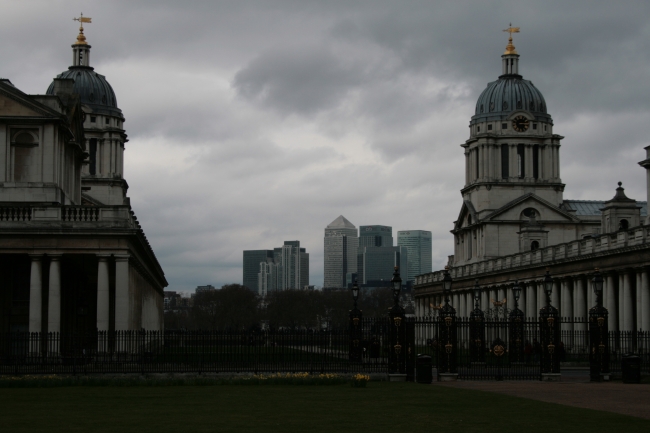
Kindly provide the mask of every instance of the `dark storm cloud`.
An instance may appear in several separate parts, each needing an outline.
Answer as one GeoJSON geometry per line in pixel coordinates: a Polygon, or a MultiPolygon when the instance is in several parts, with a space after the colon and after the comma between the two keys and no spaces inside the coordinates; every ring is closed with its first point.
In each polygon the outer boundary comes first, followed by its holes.
{"type": "Polygon", "coordinates": [[[449,232],[458,213],[464,177],[463,151],[458,145],[468,138],[467,126],[479,93],[501,73],[500,58],[508,38],[501,30],[511,22],[523,30],[513,38],[521,57],[521,72],[543,92],[558,134],[564,135],[561,163],[567,199],[609,199],[620,179],[631,197],[645,199],[645,174],[635,163],[642,159],[650,93],[650,4],[646,1],[598,2],[587,0],[567,1],[354,1],[267,0],[253,1],[18,1],[0,0],[0,74],[28,93],[43,93],[54,76],[67,68],[77,27],[70,19],[81,11],[94,19],[85,32],[93,48],[90,63],[112,83],[127,120],[126,177],[133,206],[163,266],[173,289],[190,289],[201,283],[218,285],[241,281],[241,250],[278,247],[284,240],[299,239],[311,255],[311,283],[322,284],[323,228],[341,213],[355,224],[385,224],[400,229],[429,229],[434,235],[434,268],[442,267],[453,249],[449,232]]]}

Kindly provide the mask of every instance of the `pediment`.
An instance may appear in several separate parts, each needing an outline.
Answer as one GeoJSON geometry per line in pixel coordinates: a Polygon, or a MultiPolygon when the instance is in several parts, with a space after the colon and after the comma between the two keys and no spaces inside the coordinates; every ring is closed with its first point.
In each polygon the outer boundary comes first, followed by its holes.
{"type": "Polygon", "coordinates": [[[0,116],[7,117],[59,117],[60,114],[48,107],[33,99],[33,98],[12,86],[8,85],[4,83],[0,83],[0,116]]]}
{"type": "Polygon", "coordinates": [[[472,217],[472,224],[478,222],[478,217],[473,205],[471,202],[466,200],[463,204],[459,213],[458,219],[455,222],[454,227],[454,231],[464,227],[470,225],[467,217],[470,216],[472,217]]]}
{"type": "Polygon", "coordinates": [[[496,210],[491,214],[487,216],[484,220],[493,222],[500,221],[519,221],[528,219],[524,216],[524,212],[528,209],[534,209],[536,212],[536,219],[541,222],[545,221],[578,222],[578,218],[566,212],[549,202],[531,193],[529,193],[507,204],[496,210]]]}

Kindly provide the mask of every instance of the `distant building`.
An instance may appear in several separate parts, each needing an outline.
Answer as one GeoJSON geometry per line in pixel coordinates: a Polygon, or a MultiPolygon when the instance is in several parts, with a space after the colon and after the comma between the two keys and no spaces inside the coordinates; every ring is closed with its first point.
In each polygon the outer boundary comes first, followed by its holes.
{"type": "Polygon", "coordinates": [[[300,241],[285,241],[282,247],[278,247],[271,250],[256,250],[244,251],[244,285],[252,290],[257,291],[259,295],[264,296],[269,292],[276,290],[301,289],[309,284],[309,255],[304,248],[300,248],[300,241]],[[253,268],[255,269],[253,282],[253,268]]]}
{"type": "Polygon", "coordinates": [[[270,258],[273,262],[274,256],[274,250],[248,250],[243,252],[243,285],[253,291],[257,291],[258,287],[258,274],[260,270],[260,263],[265,262],[270,258]]]}
{"type": "MultiPolygon", "coordinates": [[[[357,270],[357,275],[358,283],[363,286],[376,287],[384,287],[384,282],[392,280],[395,265],[402,269],[408,269],[408,250],[404,247],[371,247],[359,247],[357,270]]],[[[406,279],[403,279],[403,284],[406,285],[406,279]]]]}
{"type": "Polygon", "coordinates": [[[388,226],[375,225],[373,226],[360,226],[359,231],[359,249],[366,246],[373,247],[393,247],[392,227],[388,226]]]}
{"type": "Polygon", "coordinates": [[[204,286],[197,286],[197,288],[195,290],[196,293],[206,292],[211,291],[215,291],[216,289],[214,286],[210,285],[206,285],[204,286]]]}
{"type": "Polygon", "coordinates": [[[325,228],[324,245],[324,288],[339,288],[346,287],[346,278],[348,274],[357,273],[357,253],[359,242],[357,230],[355,226],[342,215],[337,218],[325,228]]]}
{"type": "Polygon", "coordinates": [[[432,239],[430,231],[416,230],[407,230],[405,231],[398,231],[397,242],[398,246],[406,247],[408,251],[408,272],[402,272],[402,278],[408,281],[413,282],[416,276],[427,273],[432,272],[432,239]]]}

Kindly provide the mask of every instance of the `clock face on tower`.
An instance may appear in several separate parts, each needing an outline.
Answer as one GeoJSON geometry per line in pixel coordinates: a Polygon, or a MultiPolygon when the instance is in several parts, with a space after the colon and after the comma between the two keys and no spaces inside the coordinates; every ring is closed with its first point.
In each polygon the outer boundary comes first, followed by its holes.
{"type": "Polygon", "coordinates": [[[527,118],[523,116],[518,116],[513,119],[512,123],[513,125],[513,129],[518,132],[524,132],[528,129],[529,125],[529,122],[527,118]]]}

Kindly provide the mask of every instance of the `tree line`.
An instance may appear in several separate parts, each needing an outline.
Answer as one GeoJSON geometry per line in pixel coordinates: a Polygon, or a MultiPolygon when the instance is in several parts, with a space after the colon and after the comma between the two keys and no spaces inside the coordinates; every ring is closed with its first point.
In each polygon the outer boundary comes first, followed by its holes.
{"type": "MultiPolygon", "coordinates": [[[[287,290],[271,292],[263,299],[254,292],[239,284],[229,284],[218,290],[200,292],[194,295],[192,306],[186,310],[165,313],[165,329],[210,330],[240,330],[253,329],[267,323],[270,328],[307,329],[319,329],[324,326],[339,327],[347,327],[349,311],[353,308],[353,298],[350,290],[330,290],[324,291],[302,290],[287,290]]],[[[364,317],[385,317],[389,309],[393,304],[393,296],[389,287],[370,289],[360,289],[358,307],[362,310],[364,317]]]]}

